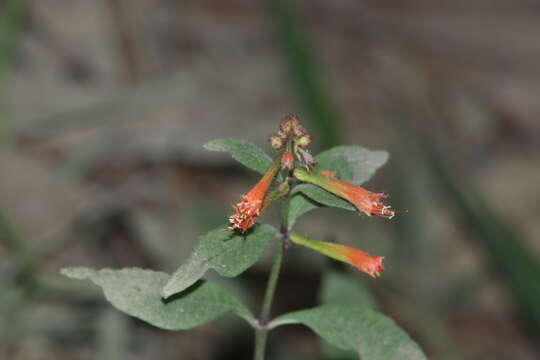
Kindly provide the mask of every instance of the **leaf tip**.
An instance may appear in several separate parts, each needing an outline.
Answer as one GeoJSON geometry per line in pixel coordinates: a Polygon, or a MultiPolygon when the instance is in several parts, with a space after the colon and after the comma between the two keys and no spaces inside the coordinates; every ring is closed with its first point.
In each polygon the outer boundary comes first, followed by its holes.
{"type": "Polygon", "coordinates": [[[95,270],[85,267],[68,267],[66,268],[62,268],[60,271],[61,274],[69,278],[79,280],[83,280],[89,278],[93,277],[92,276],[95,272],[95,270]]]}
{"type": "Polygon", "coordinates": [[[193,281],[187,283],[187,287],[185,282],[178,282],[178,278],[177,280],[174,276],[169,279],[169,280],[163,287],[161,291],[161,297],[165,300],[174,295],[179,293],[183,291],[195,282],[197,281],[195,280],[191,280],[193,281]]]}
{"type": "Polygon", "coordinates": [[[203,144],[203,148],[210,151],[215,151],[215,140],[211,140],[203,144]]]}
{"type": "Polygon", "coordinates": [[[380,156],[380,161],[383,165],[390,159],[390,155],[388,151],[384,150],[375,150],[374,152],[378,155],[380,156]]]}
{"type": "Polygon", "coordinates": [[[227,142],[233,142],[233,139],[220,138],[216,139],[210,140],[204,144],[203,143],[203,148],[210,151],[227,151],[229,146],[228,146],[227,142]]]}
{"type": "Polygon", "coordinates": [[[170,284],[166,284],[161,291],[161,295],[162,299],[166,300],[167,299],[175,293],[175,291],[173,290],[171,290],[171,286],[168,285],[170,284]]]}

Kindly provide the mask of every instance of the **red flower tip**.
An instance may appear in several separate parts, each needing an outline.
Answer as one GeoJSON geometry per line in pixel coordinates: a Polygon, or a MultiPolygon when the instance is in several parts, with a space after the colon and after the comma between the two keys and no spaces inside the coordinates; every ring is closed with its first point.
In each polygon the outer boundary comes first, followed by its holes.
{"type": "Polygon", "coordinates": [[[364,265],[363,271],[375,278],[380,276],[380,275],[384,270],[384,266],[382,262],[384,258],[379,256],[377,257],[372,257],[371,260],[364,265]]]}
{"type": "Polygon", "coordinates": [[[241,201],[234,206],[235,213],[229,217],[229,221],[231,224],[226,230],[233,230],[237,228],[244,232],[246,231],[254,225],[259,214],[260,214],[262,206],[262,200],[258,199],[252,199],[252,198],[247,195],[242,196],[241,201]]]}
{"type": "Polygon", "coordinates": [[[368,194],[364,197],[360,196],[357,199],[358,205],[354,203],[359,210],[369,215],[373,214],[388,219],[392,219],[398,211],[391,209],[391,205],[386,205],[381,202],[380,199],[389,197],[388,195],[383,193],[373,193],[366,190],[368,194]]]}
{"type": "Polygon", "coordinates": [[[329,179],[335,192],[349,201],[354,204],[357,209],[369,216],[374,215],[389,219],[392,219],[398,211],[391,209],[391,205],[386,205],[380,200],[388,197],[388,195],[383,193],[374,193],[367,190],[362,187],[356,185],[350,184],[335,178],[333,173],[327,170],[322,173],[329,179]]]}
{"type": "Polygon", "coordinates": [[[382,262],[385,257],[379,256],[373,256],[368,253],[355,249],[349,247],[348,252],[344,254],[351,264],[361,271],[366,273],[371,276],[375,278],[379,276],[384,270],[384,266],[382,262]]]}

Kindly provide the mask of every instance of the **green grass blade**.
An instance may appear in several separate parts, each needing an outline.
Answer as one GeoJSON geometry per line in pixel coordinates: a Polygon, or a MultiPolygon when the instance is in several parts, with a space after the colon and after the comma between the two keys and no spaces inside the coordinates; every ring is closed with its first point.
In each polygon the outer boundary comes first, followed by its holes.
{"type": "Polygon", "coordinates": [[[297,93],[300,102],[308,114],[317,135],[317,143],[323,148],[328,148],[341,143],[343,138],[342,131],[339,125],[340,116],[336,106],[330,95],[324,82],[320,65],[316,62],[317,57],[310,45],[306,34],[300,25],[300,19],[294,12],[290,2],[279,0],[268,0],[267,3],[270,15],[276,29],[277,37],[284,57],[291,82],[297,93]]]}
{"type": "Polygon", "coordinates": [[[7,79],[15,49],[15,45],[21,28],[23,15],[26,3],[24,0],[7,0],[0,8],[0,39],[0,143],[3,143],[11,139],[11,128],[7,116],[5,97],[7,79]]]}
{"type": "Polygon", "coordinates": [[[441,160],[437,158],[431,150],[428,164],[441,188],[453,202],[462,218],[477,235],[488,252],[495,268],[499,270],[504,276],[523,312],[527,315],[536,332],[540,335],[540,281],[540,264],[534,256],[534,252],[525,245],[525,239],[509,226],[497,215],[493,212],[475,189],[459,182],[441,160]]]}

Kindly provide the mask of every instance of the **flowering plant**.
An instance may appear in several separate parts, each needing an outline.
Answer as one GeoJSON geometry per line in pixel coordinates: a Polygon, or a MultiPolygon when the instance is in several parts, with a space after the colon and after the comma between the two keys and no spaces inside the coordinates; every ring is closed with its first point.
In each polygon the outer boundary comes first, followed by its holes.
{"type": "MultiPolygon", "coordinates": [[[[383,258],[344,245],[312,239],[293,231],[297,218],[324,205],[391,219],[398,212],[382,201],[387,195],[368,191],[359,185],[366,181],[386,162],[388,155],[383,151],[372,151],[356,146],[338,146],[313,157],[307,149],[313,139],[295,115],[289,115],[282,120],[278,131],[269,137],[270,146],[278,153],[273,160],[262,150],[247,142],[229,139],[214,140],[204,146],[210,150],[227,152],[244,165],[262,174],[262,178],[247,192],[235,206],[228,223],[202,236],[199,244],[185,263],[173,274],[135,268],[94,270],[80,267],[62,269],[63,274],[74,279],[89,279],[102,288],[106,299],[119,310],[161,328],[171,330],[183,330],[195,327],[228,313],[233,313],[244,319],[255,331],[254,359],[264,359],[267,334],[271,329],[290,324],[302,324],[310,328],[318,335],[338,348],[355,351],[363,360],[396,359],[425,359],[422,351],[414,341],[389,318],[374,310],[370,301],[363,301],[360,296],[354,299],[340,299],[313,308],[285,314],[271,320],[270,312],[284,253],[291,244],[307,247],[331,258],[350,264],[360,271],[373,277],[379,276],[384,271],[383,258]],[[225,277],[236,277],[250,267],[263,255],[269,242],[275,241],[274,258],[260,314],[257,318],[231,291],[209,281],[201,280],[210,268],[225,277]],[[269,224],[257,224],[261,212],[274,203],[282,203],[282,223],[279,230],[269,224]]],[[[323,298],[332,298],[334,285],[339,279],[330,276],[323,289],[323,298]]],[[[354,294],[354,283],[348,291],[354,294]]]]}

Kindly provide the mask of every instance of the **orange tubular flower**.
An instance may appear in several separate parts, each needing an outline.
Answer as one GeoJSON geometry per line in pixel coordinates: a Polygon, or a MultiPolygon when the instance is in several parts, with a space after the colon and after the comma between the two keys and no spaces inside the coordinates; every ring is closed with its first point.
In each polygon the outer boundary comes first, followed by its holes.
{"type": "Polygon", "coordinates": [[[388,196],[383,193],[373,193],[361,187],[345,182],[333,177],[333,172],[326,170],[319,174],[307,171],[303,169],[297,168],[294,172],[295,177],[302,181],[314,184],[324,189],[349,201],[360,211],[369,216],[374,215],[389,219],[395,217],[396,210],[392,210],[390,206],[382,203],[381,199],[388,196]]]}
{"type": "Polygon", "coordinates": [[[378,277],[384,269],[384,267],[382,263],[383,257],[379,256],[374,256],[360,250],[338,244],[311,239],[303,236],[297,233],[291,233],[289,237],[293,243],[307,247],[319,252],[334,259],[351,264],[359,270],[373,277],[378,277]]]}
{"type": "Polygon", "coordinates": [[[235,213],[229,217],[230,225],[226,230],[233,230],[237,228],[244,232],[246,231],[254,225],[258,216],[268,204],[264,202],[266,195],[275,175],[276,175],[280,168],[280,162],[278,161],[273,163],[260,180],[247,194],[242,196],[242,200],[234,206],[235,213]]]}

